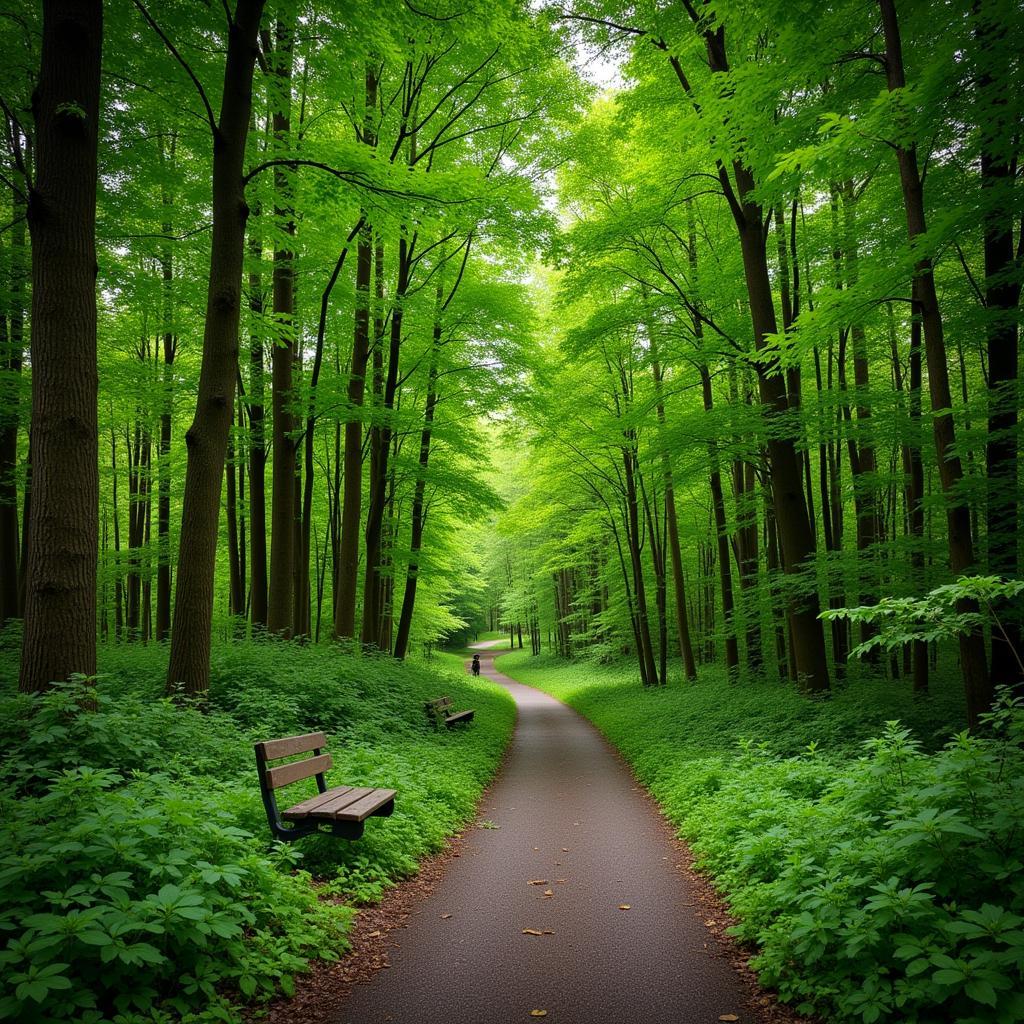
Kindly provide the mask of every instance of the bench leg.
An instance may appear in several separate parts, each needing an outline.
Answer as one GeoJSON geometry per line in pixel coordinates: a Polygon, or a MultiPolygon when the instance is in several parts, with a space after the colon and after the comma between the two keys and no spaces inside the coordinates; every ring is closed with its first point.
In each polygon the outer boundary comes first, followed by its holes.
{"type": "Polygon", "coordinates": [[[331,833],[337,837],[344,838],[351,840],[357,840],[363,835],[364,829],[364,822],[334,822],[331,826],[331,833]]]}

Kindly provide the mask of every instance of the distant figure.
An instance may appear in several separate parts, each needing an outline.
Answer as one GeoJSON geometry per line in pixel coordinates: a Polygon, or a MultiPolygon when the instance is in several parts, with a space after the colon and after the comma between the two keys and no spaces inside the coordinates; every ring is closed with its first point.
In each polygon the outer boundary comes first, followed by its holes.
{"type": "Polygon", "coordinates": [[[471,669],[473,676],[480,676],[480,658],[479,654],[473,654],[471,669]]]}

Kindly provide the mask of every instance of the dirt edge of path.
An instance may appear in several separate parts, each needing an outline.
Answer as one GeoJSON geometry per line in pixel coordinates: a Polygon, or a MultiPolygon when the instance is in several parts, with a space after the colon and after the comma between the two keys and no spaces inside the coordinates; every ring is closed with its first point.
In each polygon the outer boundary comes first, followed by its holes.
{"type": "MultiPolygon", "coordinates": [[[[504,769],[511,750],[514,729],[493,777],[478,799],[476,810],[461,831],[448,837],[442,850],[421,860],[417,873],[392,885],[377,904],[360,908],[348,935],[349,949],[338,961],[313,961],[308,972],[296,976],[295,997],[278,999],[247,1014],[247,1019],[268,1021],[272,1024],[328,1024],[336,1020],[355,985],[371,980],[379,970],[390,968],[389,951],[400,947],[401,932],[443,878],[451,858],[460,857],[470,832],[479,826],[479,813],[504,769]]],[[[693,913],[709,931],[715,948],[708,948],[709,954],[726,959],[738,974],[746,991],[739,1024],[815,1024],[814,1019],[799,1015],[793,1008],[780,1003],[776,994],[760,985],[749,961],[757,951],[726,934],[737,922],[710,876],[694,867],[695,858],[687,843],[682,840],[647,788],[639,782],[627,761],[587,717],[580,715],[597,733],[630,778],[636,791],[653,809],[677,856],[673,866],[687,877],[694,896],[693,913]]]]}

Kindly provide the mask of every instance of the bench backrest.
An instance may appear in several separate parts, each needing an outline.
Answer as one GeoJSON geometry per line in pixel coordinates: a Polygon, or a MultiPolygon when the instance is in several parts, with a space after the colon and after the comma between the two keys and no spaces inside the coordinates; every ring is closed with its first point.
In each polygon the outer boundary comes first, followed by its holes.
{"type": "Polygon", "coordinates": [[[453,708],[452,698],[449,696],[442,696],[425,702],[425,709],[429,718],[437,724],[444,720],[453,708]]]}
{"type": "Polygon", "coordinates": [[[321,775],[333,766],[331,755],[319,753],[326,744],[326,737],[323,731],[296,736],[259,742],[254,745],[262,782],[269,791],[317,775],[321,775]],[[310,752],[313,756],[274,767],[268,767],[268,762],[296,755],[310,752]]]}

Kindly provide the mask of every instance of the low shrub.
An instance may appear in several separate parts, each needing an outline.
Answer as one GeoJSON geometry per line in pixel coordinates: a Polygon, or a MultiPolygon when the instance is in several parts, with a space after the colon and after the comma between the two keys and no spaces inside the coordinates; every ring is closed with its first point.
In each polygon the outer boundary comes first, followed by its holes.
{"type": "MultiPolygon", "coordinates": [[[[480,791],[494,772],[512,727],[515,712],[507,693],[489,684],[387,659],[280,643],[240,644],[215,649],[209,705],[205,711],[175,705],[161,696],[163,649],[123,645],[102,648],[97,685],[64,684],[33,698],[14,693],[8,645],[1,644],[0,741],[6,752],[0,777],[0,1020],[110,1022],[241,1019],[238,1002],[292,991],[294,975],[313,957],[331,958],[343,951],[352,907],[318,898],[319,891],[356,904],[376,899],[392,880],[415,870],[418,857],[435,849],[471,815],[480,791]],[[324,727],[335,762],[328,784],[381,784],[400,790],[393,818],[372,820],[359,843],[314,836],[292,846],[271,842],[256,781],[253,741],[324,727]],[[476,724],[456,737],[429,730],[421,702],[443,691],[479,708],[476,724]],[[313,874],[328,884],[314,887],[313,874]]],[[[302,783],[285,792],[301,799],[302,783]]]]}

